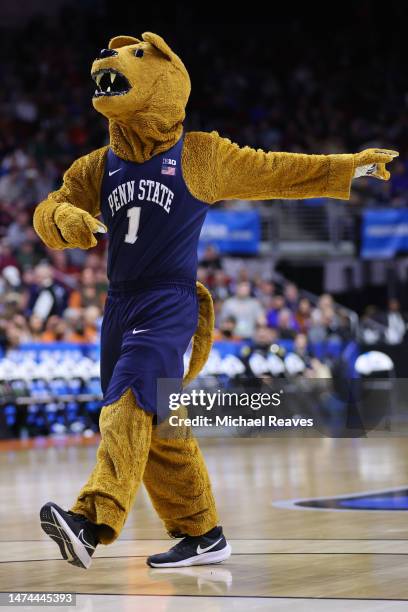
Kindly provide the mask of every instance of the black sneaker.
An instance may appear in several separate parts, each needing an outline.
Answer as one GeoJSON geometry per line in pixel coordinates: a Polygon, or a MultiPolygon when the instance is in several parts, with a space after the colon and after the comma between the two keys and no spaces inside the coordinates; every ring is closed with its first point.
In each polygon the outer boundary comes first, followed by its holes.
{"type": "Polygon", "coordinates": [[[58,544],[62,557],[71,564],[85,569],[89,568],[92,556],[98,543],[95,525],[82,515],[61,509],[58,505],[48,501],[42,508],[40,512],[41,526],[44,532],[58,544]]]}
{"type": "Polygon", "coordinates": [[[216,527],[202,536],[186,536],[168,551],[148,557],[147,564],[151,567],[157,568],[176,567],[183,567],[195,565],[203,565],[220,563],[228,558],[231,554],[231,547],[226,541],[222,531],[222,527],[216,527]]]}

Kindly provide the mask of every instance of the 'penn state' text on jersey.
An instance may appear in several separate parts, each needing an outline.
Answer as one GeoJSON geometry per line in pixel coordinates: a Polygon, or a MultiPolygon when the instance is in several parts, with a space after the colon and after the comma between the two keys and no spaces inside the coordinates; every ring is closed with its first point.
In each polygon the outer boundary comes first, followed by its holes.
{"type": "Polygon", "coordinates": [[[168,281],[186,280],[195,282],[197,266],[197,249],[199,237],[208,207],[205,203],[195,198],[190,194],[182,176],[181,157],[183,137],[172,148],[143,163],[126,161],[115,155],[111,149],[108,150],[101,192],[101,209],[104,223],[108,226],[109,239],[108,256],[108,276],[112,284],[129,281],[142,283],[164,279],[168,281]]]}

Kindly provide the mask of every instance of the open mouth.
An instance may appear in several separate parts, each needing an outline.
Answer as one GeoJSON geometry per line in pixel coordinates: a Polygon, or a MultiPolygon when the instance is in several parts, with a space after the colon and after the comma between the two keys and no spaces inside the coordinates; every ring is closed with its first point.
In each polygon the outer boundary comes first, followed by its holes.
{"type": "Polygon", "coordinates": [[[91,75],[97,86],[93,97],[122,95],[126,94],[131,88],[130,84],[124,75],[113,69],[101,69],[91,75]]]}

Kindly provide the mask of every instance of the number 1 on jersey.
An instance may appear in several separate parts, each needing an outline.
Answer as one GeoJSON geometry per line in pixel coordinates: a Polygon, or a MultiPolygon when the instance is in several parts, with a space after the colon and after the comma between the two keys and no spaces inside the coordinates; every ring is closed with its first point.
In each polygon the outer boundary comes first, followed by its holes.
{"type": "Polygon", "coordinates": [[[137,239],[137,234],[139,227],[140,219],[141,207],[133,207],[127,210],[127,216],[129,219],[128,229],[127,233],[125,237],[125,242],[129,244],[134,244],[137,239]]]}

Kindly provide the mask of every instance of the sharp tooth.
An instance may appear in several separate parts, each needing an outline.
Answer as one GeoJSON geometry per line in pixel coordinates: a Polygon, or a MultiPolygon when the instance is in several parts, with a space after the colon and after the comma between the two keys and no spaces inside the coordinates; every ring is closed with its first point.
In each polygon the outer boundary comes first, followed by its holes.
{"type": "Polygon", "coordinates": [[[112,72],[110,72],[110,78],[112,85],[116,77],[116,73],[112,72]]]}
{"type": "Polygon", "coordinates": [[[111,88],[110,85],[107,89],[107,92],[111,92],[111,88]]]}
{"type": "Polygon", "coordinates": [[[100,82],[103,75],[103,73],[100,73],[96,75],[95,79],[98,86],[99,87],[100,82]]]}

